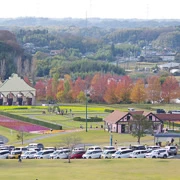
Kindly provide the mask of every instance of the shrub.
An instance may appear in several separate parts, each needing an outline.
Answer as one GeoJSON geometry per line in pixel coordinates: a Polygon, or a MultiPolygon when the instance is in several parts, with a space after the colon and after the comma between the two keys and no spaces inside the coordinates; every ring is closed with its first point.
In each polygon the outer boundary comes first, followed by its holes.
{"type": "Polygon", "coordinates": [[[103,111],[111,113],[115,111],[111,109],[106,109],[103,111]]]}
{"type": "MultiPolygon", "coordinates": [[[[98,117],[91,117],[87,119],[88,122],[102,122],[103,119],[98,117]]],[[[87,120],[85,118],[78,117],[74,117],[73,119],[74,121],[78,121],[85,122],[87,120]]]]}

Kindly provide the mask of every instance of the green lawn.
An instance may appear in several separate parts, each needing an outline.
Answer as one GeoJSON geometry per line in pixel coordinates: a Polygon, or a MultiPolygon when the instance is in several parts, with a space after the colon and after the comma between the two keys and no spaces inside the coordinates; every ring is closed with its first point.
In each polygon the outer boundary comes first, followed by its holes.
{"type": "MultiPolygon", "coordinates": [[[[81,139],[81,144],[87,144],[104,146],[106,145],[110,145],[110,133],[106,132],[108,131],[100,130],[88,130],[88,132],[85,132],[85,128],[83,131],[78,132],[74,132],[66,134],[67,133],[58,134],[55,136],[39,140],[38,142],[42,142],[45,146],[56,146],[56,147],[60,146],[64,146],[66,145],[64,139],[65,137],[69,136],[73,137],[75,136],[81,139]]],[[[132,136],[129,134],[122,134],[112,133],[113,144],[113,146],[116,139],[118,143],[118,146],[128,146],[131,144],[137,144],[137,139],[132,136]]],[[[147,144],[152,145],[154,141],[154,137],[149,135],[147,136],[142,138],[141,144],[147,144]]]]}
{"type": "Polygon", "coordinates": [[[0,179],[5,180],[37,180],[74,180],[111,180],[154,180],[179,180],[179,171],[180,161],[178,160],[170,159],[163,160],[165,159],[116,159],[104,160],[100,159],[94,160],[83,160],[85,159],[77,160],[71,160],[71,163],[69,163],[65,160],[23,160],[21,164],[16,160],[0,160],[0,167],[1,170],[0,175],[0,179]]]}

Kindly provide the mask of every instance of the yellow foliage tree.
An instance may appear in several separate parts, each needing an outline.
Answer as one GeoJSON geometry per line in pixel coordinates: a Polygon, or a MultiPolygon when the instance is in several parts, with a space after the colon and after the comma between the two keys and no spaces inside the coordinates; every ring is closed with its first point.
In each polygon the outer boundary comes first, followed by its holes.
{"type": "Polygon", "coordinates": [[[141,103],[145,101],[146,99],[146,94],[144,82],[142,79],[139,79],[135,84],[132,89],[130,97],[132,99],[130,100],[136,103],[141,103]]]}

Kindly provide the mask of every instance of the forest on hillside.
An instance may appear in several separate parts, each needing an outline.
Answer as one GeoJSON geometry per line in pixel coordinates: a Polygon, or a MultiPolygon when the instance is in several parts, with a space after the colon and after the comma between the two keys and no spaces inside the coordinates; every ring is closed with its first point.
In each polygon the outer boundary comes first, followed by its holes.
{"type": "Polygon", "coordinates": [[[163,20],[162,21],[118,20],[111,19],[107,20],[93,19],[56,19],[34,18],[20,18],[18,19],[0,19],[0,68],[1,80],[6,79],[11,73],[17,73],[22,76],[28,76],[34,81],[36,77],[53,77],[53,75],[58,74],[61,78],[66,74],[70,74],[73,78],[77,78],[79,76],[84,77],[88,74],[91,75],[97,72],[110,73],[124,76],[125,72],[121,67],[117,66],[117,62],[120,60],[125,62],[129,59],[139,60],[137,59],[142,56],[142,51],[145,49],[149,49],[153,52],[165,54],[168,53],[172,53],[176,54],[176,62],[180,62],[179,50],[180,52],[180,21],[163,20]]]}

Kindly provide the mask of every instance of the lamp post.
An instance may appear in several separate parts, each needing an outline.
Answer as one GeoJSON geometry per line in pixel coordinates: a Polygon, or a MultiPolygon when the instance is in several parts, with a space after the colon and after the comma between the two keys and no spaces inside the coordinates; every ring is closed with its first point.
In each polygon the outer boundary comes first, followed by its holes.
{"type": "Polygon", "coordinates": [[[113,138],[112,131],[110,131],[110,146],[112,146],[113,138]]]}
{"type": "Polygon", "coordinates": [[[86,90],[86,133],[87,131],[87,102],[88,104],[87,95],[87,87],[86,90]]]}

